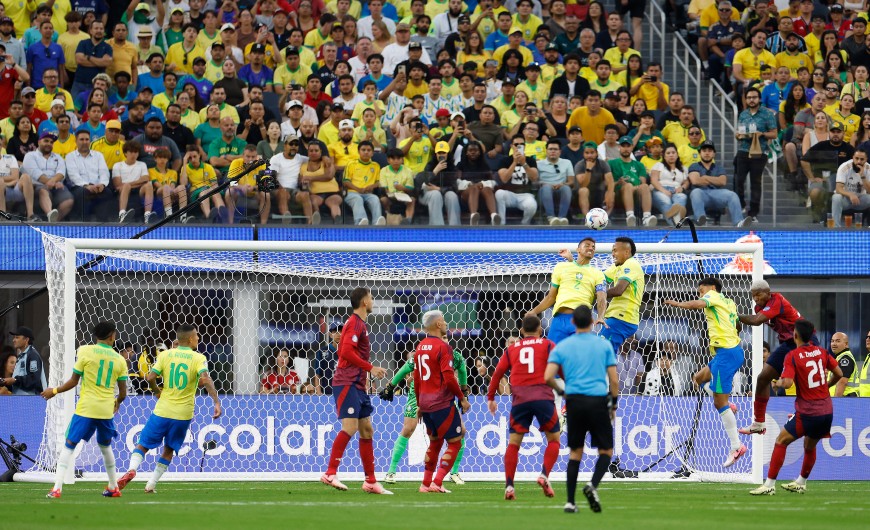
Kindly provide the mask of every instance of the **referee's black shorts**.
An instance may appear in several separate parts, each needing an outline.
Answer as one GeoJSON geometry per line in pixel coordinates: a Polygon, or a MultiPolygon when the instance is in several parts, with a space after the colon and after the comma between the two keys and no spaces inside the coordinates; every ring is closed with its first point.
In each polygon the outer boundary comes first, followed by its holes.
{"type": "Polygon", "coordinates": [[[566,395],[566,416],[568,432],[568,447],[573,450],[583,448],[587,433],[591,434],[591,446],[601,449],[613,449],[613,428],[607,403],[607,396],[566,395]]]}

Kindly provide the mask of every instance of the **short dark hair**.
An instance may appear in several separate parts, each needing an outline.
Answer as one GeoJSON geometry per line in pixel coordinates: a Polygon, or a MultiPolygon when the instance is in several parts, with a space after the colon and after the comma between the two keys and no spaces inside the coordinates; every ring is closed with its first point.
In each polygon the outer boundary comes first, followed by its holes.
{"type": "Polygon", "coordinates": [[[379,53],[374,53],[370,55],[369,55],[366,61],[367,64],[371,62],[371,61],[375,59],[380,60],[383,64],[385,61],[383,55],[379,53]]]}
{"type": "Polygon", "coordinates": [[[554,137],[549,139],[547,143],[547,147],[548,147],[553,144],[557,145],[561,150],[562,146],[562,142],[561,142],[556,138],[554,137]]]}
{"type": "Polygon", "coordinates": [[[92,331],[94,337],[98,340],[105,340],[109,338],[117,329],[115,323],[108,321],[101,321],[95,325],[92,331]]]}
{"type": "Polygon", "coordinates": [[[590,241],[594,243],[596,243],[595,239],[589,236],[587,236],[580,240],[579,244],[578,242],[578,247],[584,243],[586,241],[590,241]]]}
{"type": "Polygon", "coordinates": [[[624,243],[629,245],[632,257],[636,254],[636,244],[631,238],[627,237],[618,237],[615,239],[615,243],[624,243]]]}
{"type": "Polygon", "coordinates": [[[522,331],[526,333],[535,333],[540,329],[541,325],[541,321],[539,317],[535,315],[526,315],[522,321],[522,331]]]}
{"type": "Polygon", "coordinates": [[[795,327],[794,331],[795,335],[799,336],[804,343],[809,342],[815,330],[814,324],[810,321],[806,319],[800,318],[795,323],[795,327]]]}
{"type": "Polygon", "coordinates": [[[587,328],[591,326],[593,321],[592,311],[587,305],[580,305],[574,310],[572,319],[576,328],[587,328]]]}
{"type": "Polygon", "coordinates": [[[361,306],[363,299],[367,297],[370,293],[369,289],[365,287],[356,287],[351,293],[350,297],[351,305],[354,310],[359,308],[361,306]]]}
{"type": "Polygon", "coordinates": [[[404,158],[404,153],[402,149],[396,148],[390,148],[387,152],[387,157],[388,159],[393,158],[404,158]]]}
{"type": "Polygon", "coordinates": [[[706,277],[699,281],[698,286],[713,286],[718,293],[722,293],[723,289],[722,282],[718,278],[712,277],[706,277]]]}
{"type": "Polygon", "coordinates": [[[179,340],[187,340],[190,334],[196,331],[196,327],[194,325],[187,323],[183,323],[177,327],[176,331],[176,335],[179,340]]]}
{"type": "Polygon", "coordinates": [[[367,140],[364,140],[358,143],[357,147],[358,149],[365,146],[369,147],[373,149],[374,149],[373,143],[372,142],[367,140]]]}

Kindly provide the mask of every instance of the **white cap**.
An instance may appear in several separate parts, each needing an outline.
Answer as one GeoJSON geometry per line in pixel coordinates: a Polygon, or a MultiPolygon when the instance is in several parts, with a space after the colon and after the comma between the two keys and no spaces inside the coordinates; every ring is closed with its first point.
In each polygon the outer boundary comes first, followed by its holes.
{"type": "Polygon", "coordinates": [[[66,105],[64,101],[65,100],[58,99],[54,99],[56,100],[53,100],[50,106],[52,107],[56,105],[59,105],[65,107],[66,105]]]}
{"type": "Polygon", "coordinates": [[[287,111],[295,106],[303,107],[303,105],[300,101],[296,100],[289,100],[285,105],[285,111],[287,111]]]}
{"type": "Polygon", "coordinates": [[[346,119],[339,122],[339,129],[351,128],[352,129],[354,128],[354,124],[352,120],[348,119],[346,119]]]}
{"type": "Polygon", "coordinates": [[[760,291],[770,291],[770,287],[767,281],[760,279],[761,280],[756,280],[752,282],[750,289],[751,292],[760,291]]]}
{"type": "Polygon", "coordinates": [[[451,120],[459,118],[460,119],[465,119],[465,115],[461,112],[455,112],[450,116],[451,120]]]}

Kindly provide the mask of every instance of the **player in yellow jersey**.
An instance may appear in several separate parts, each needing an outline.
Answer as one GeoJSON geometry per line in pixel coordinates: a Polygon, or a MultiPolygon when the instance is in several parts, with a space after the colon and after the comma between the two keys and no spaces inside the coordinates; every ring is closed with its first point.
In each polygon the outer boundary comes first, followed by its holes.
{"type": "Polygon", "coordinates": [[[636,250],[636,246],[633,240],[627,237],[617,237],[612,248],[612,256],[614,265],[603,272],[607,282],[610,286],[607,291],[607,298],[612,299],[605,315],[605,327],[602,331],[602,335],[610,341],[613,346],[615,352],[619,352],[624,341],[636,333],[640,319],[639,314],[645,286],[645,280],[643,270],[640,264],[634,257],[636,250]]]}
{"type": "Polygon", "coordinates": [[[120,489],[116,480],[115,459],[111,449],[112,439],[118,436],[113,418],[127,394],[127,364],[124,358],[113,349],[117,334],[115,323],[103,321],[97,324],[92,332],[97,342],[92,345],[83,345],[78,349],[72,376],[59,387],[49,388],[42,392],[42,397],[48,400],[75,387],[82,381],[79,399],[73,416],[66,433],[66,441],[58,456],[55,485],[47,497],[60,499],[63,483],[69,466],[74,464],[74,450],[81,440],[89,441],[95,432],[108,476],[108,484],[102,495],[109,497],[121,497],[120,489]],[[119,395],[115,398],[115,385],[119,395]]]}
{"type": "Polygon", "coordinates": [[[740,442],[735,415],[736,407],[729,402],[734,376],[744,361],[744,353],[740,345],[738,312],[735,302],[722,294],[722,282],[716,278],[708,277],[701,280],[698,285],[699,299],[683,302],[664,300],[665,305],[685,309],[704,309],[707,325],[711,352],[713,357],[707,366],[694,375],[693,379],[702,389],[713,397],[713,401],[730,442],[730,450],[722,467],[730,467],[747,452],[746,446],[740,442]]]}
{"type": "Polygon", "coordinates": [[[576,330],[572,320],[574,309],[579,306],[585,305],[591,308],[595,303],[599,318],[597,322],[603,324],[603,316],[606,312],[607,305],[605,276],[601,271],[590,264],[594,256],[596,241],[588,236],[579,242],[577,249],[578,256],[576,262],[569,249],[560,250],[560,255],[568,261],[557,264],[553,269],[550,288],[546,296],[525,316],[537,316],[548,308],[553,307],[553,319],[547,334],[548,338],[556,343],[574,334],[576,330]]]}
{"type": "Polygon", "coordinates": [[[181,449],[193,416],[196,392],[199,387],[204,387],[214,403],[213,419],[220,418],[222,411],[217,392],[209,375],[206,357],[196,351],[199,341],[197,328],[189,324],[181,324],[177,330],[178,347],[161,352],[146,378],[159,400],[141,433],[137,444],[131,456],[129,469],[117,483],[122,490],[135,476],[139,466],[149,450],[163,445],[163,450],[152,477],[145,486],[145,493],[155,493],[157,482],[167,469],[174,454],[181,449]],[[163,389],[157,388],[156,377],[163,377],[163,389]]]}

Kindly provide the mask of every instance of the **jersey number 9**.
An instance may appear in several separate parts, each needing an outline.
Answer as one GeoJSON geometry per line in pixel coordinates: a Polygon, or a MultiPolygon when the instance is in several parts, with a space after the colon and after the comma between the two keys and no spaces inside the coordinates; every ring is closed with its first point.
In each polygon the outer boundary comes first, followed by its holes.
{"type": "Polygon", "coordinates": [[[534,349],[531,347],[522,347],[519,352],[519,357],[520,363],[526,365],[528,369],[528,373],[530,374],[534,373],[534,349]]]}

